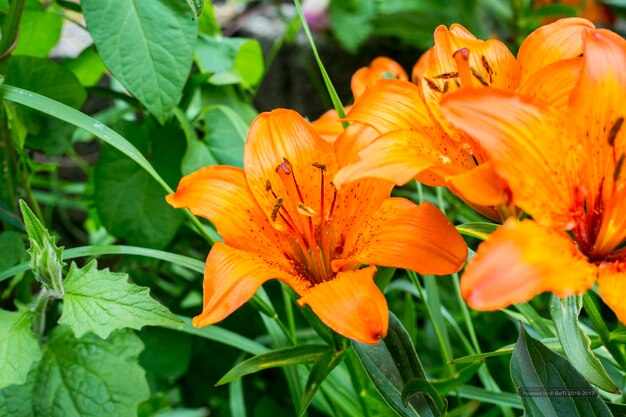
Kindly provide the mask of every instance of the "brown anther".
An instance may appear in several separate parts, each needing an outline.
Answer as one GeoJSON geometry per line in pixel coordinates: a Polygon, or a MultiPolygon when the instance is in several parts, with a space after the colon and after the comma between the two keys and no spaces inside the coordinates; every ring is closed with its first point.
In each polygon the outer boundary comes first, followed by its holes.
{"type": "Polygon", "coordinates": [[[283,162],[279,164],[276,168],[276,170],[277,174],[281,169],[285,175],[290,175],[292,171],[291,169],[291,165],[287,159],[285,158],[283,158],[283,162]]]}
{"type": "Polygon", "coordinates": [[[265,190],[267,191],[271,191],[272,189],[271,183],[269,179],[267,181],[266,179],[265,190]]]}
{"type": "Polygon", "coordinates": [[[613,175],[613,181],[617,181],[620,176],[621,172],[623,168],[625,156],[626,155],[622,154],[616,163],[613,175]]]}
{"type": "Polygon", "coordinates": [[[436,83],[428,78],[424,77],[424,79],[429,87],[433,90],[439,93],[442,93],[442,91],[436,83]]]}
{"type": "Polygon", "coordinates": [[[303,215],[307,217],[313,217],[317,215],[316,211],[311,208],[303,203],[299,203],[297,206],[297,211],[298,209],[299,214],[303,215]]]}
{"type": "Polygon", "coordinates": [[[322,163],[316,162],[315,161],[312,165],[312,166],[320,169],[325,172],[326,170],[326,165],[322,163]]]}
{"type": "Polygon", "coordinates": [[[448,92],[449,88],[449,82],[447,79],[444,83],[443,92],[444,93],[448,92]]]}
{"type": "Polygon", "coordinates": [[[493,69],[492,68],[489,64],[485,56],[483,55],[481,55],[481,61],[483,66],[485,70],[489,76],[490,80],[490,82],[493,82],[493,78],[492,77],[494,73],[493,69]]]}
{"type": "Polygon", "coordinates": [[[622,126],[624,121],[624,117],[619,117],[616,121],[611,128],[609,132],[608,138],[608,142],[610,146],[614,146],[614,143],[617,136],[622,126]]]}
{"type": "Polygon", "coordinates": [[[446,72],[448,73],[444,73],[434,76],[435,79],[448,79],[455,78],[459,76],[459,73],[457,72],[446,72]]]}
{"type": "Polygon", "coordinates": [[[276,218],[279,211],[282,206],[283,200],[282,198],[278,198],[275,203],[273,208],[271,216],[271,219],[274,223],[276,220],[276,218]]]}
{"type": "Polygon", "coordinates": [[[479,71],[472,67],[471,70],[474,77],[484,86],[489,86],[489,83],[487,82],[479,71]]]}

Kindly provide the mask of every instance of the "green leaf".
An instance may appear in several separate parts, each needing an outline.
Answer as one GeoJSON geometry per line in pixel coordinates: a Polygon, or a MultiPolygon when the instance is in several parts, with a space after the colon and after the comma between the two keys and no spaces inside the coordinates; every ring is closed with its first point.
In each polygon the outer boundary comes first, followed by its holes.
{"type": "Polygon", "coordinates": [[[106,341],[91,335],[76,340],[70,330],[62,325],[52,330],[48,343],[44,346],[41,361],[30,371],[27,384],[19,386],[12,386],[0,391],[0,412],[11,409],[10,417],[133,417],[137,415],[137,406],[149,397],[149,389],[144,372],[136,361],[143,347],[139,338],[130,332],[119,332],[114,334],[106,341]]]}
{"type": "Polygon", "coordinates": [[[20,207],[29,239],[30,243],[30,247],[27,253],[31,256],[30,266],[36,279],[41,283],[51,296],[58,298],[62,298],[64,293],[63,284],[63,268],[65,264],[62,260],[63,249],[56,246],[55,240],[50,235],[48,231],[23,200],[19,200],[20,207]]]}
{"type": "Polygon", "coordinates": [[[84,49],[79,56],[73,59],[67,59],[62,62],[63,67],[73,72],[83,86],[95,86],[102,77],[106,69],[104,63],[93,45],[84,49]]]}
{"type": "Polygon", "coordinates": [[[330,21],[333,34],[344,48],[351,52],[356,52],[361,45],[372,35],[374,28],[371,21],[376,14],[375,3],[368,0],[340,0],[331,2],[329,11],[330,13],[330,21]]]}
{"type": "Polygon", "coordinates": [[[241,84],[246,88],[254,86],[261,81],[264,71],[263,53],[258,40],[243,38],[225,38],[221,36],[203,36],[198,39],[196,50],[195,59],[201,72],[214,74],[209,78],[209,82],[215,85],[234,84],[241,84]]]}
{"type": "MultiPolygon", "coordinates": [[[[13,384],[21,384],[25,383],[29,371],[33,362],[39,360],[41,356],[41,352],[37,337],[32,330],[32,321],[33,317],[26,307],[22,307],[16,312],[11,312],[0,309],[0,389],[1,389],[13,384]]],[[[0,415],[9,415],[5,414],[0,413],[0,415]]]]}
{"type": "Polygon", "coordinates": [[[98,270],[96,259],[80,269],[73,262],[65,281],[65,287],[66,293],[64,298],[63,313],[59,322],[71,327],[77,338],[88,332],[92,332],[104,339],[113,331],[124,328],[139,329],[146,325],[155,326],[174,326],[180,324],[180,320],[150,296],[149,289],[128,283],[128,274],[112,273],[108,269],[98,270]]]}
{"type": "Polygon", "coordinates": [[[81,4],[89,31],[102,58],[107,67],[129,92],[139,100],[159,121],[164,122],[168,114],[179,101],[191,67],[197,30],[197,20],[194,13],[185,1],[177,0],[155,0],[148,2],[140,0],[82,0],[81,4]]]}
{"type": "Polygon", "coordinates": [[[204,5],[202,12],[199,16],[199,32],[210,36],[217,35],[221,34],[221,30],[216,18],[211,2],[207,1],[204,5]]]}
{"type": "Polygon", "coordinates": [[[320,388],[322,384],[333,369],[340,364],[344,357],[345,351],[337,351],[329,350],[321,355],[312,368],[303,391],[302,399],[300,405],[300,410],[298,414],[301,417],[305,414],[309,405],[320,388]]]}
{"type": "Polygon", "coordinates": [[[513,380],[519,392],[528,417],[549,417],[572,416],[599,417],[612,417],[611,413],[603,401],[597,396],[597,392],[571,364],[561,356],[552,352],[540,342],[529,336],[526,330],[522,327],[511,361],[511,371],[513,380]],[[569,396],[549,396],[550,392],[545,390],[568,390],[585,391],[593,394],[589,396],[581,396],[576,394],[569,396]]]}
{"type": "Polygon", "coordinates": [[[23,14],[20,22],[18,43],[12,55],[27,55],[33,57],[45,58],[58,42],[60,38],[63,21],[63,15],[50,11],[25,10],[23,14]]]}
{"type": "Polygon", "coordinates": [[[456,226],[456,228],[460,233],[464,235],[473,237],[482,240],[486,240],[490,234],[494,232],[499,226],[496,224],[484,222],[469,222],[471,223],[466,223],[456,226]]]}
{"type": "Polygon", "coordinates": [[[329,351],[329,347],[324,345],[297,345],[278,349],[265,353],[257,355],[238,364],[219,380],[216,385],[222,385],[230,382],[243,376],[269,368],[286,366],[307,363],[312,363],[318,360],[321,356],[329,351]]]}
{"type": "Polygon", "coordinates": [[[553,295],[550,304],[550,310],[553,321],[565,355],[574,367],[591,383],[609,392],[620,393],[618,386],[612,380],[607,373],[599,359],[595,356],[591,350],[591,341],[580,326],[578,318],[583,305],[582,296],[573,296],[561,299],[553,295]]]}
{"type": "Polygon", "coordinates": [[[466,366],[460,369],[453,375],[447,378],[430,381],[438,393],[445,395],[454,390],[461,385],[467,383],[479,370],[483,364],[478,362],[466,366]]]}
{"type": "Polygon", "coordinates": [[[192,343],[193,339],[192,335],[182,334],[172,329],[155,327],[145,327],[139,334],[145,346],[145,350],[141,354],[139,360],[140,365],[150,374],[155,375],[173,382],[184,375],[188,371],[192,350],[192,343]]]}
{"type": "Polygon", "coordinates": [[[21,234],[17,232],[6,231],[1,233],[0,234],[0,270],[5,270],[19,262],[24,254],[25,248],[21,234]]]}
{"type": "MultiPolygon", "coordinates": [[[[120,152],[110,147],[103,147],[93,173],[96,206],[101,222],[110,233],[119,238],[123,238],[131,244],[156,248],[163,248],[173,239],[183,219],[183,213],[176,210],[167,204],[162,188],[149,174],[131,161],[121,156],[120,152]]],[[[121,126],[124,135],[146,154],[149,148],[149,132],[146,126],[138,123],[126,123],[121,126]]],[[[161,153],[160,160],[165,161],[161,168],[174,169],[180,173],[180,159],[176,157],[177,147],[170,140],[171,150],[165,146],[153,147],[153,161],[161,153]]],[[[156,139],[162,142],[170,138],[161,137],[156,139]]]]}
{"type": "Polygon", "coordinates": [[[377,390],[393,410],[403,417],[433,417],[442,415],[430,399],[422,394],[418,394],[410,399],[406,407],[403,403],[402,394],[407,384],[416,379],[427,379],[408,334],[396,317],[390,313],[389,320],[389,327],[387,336],[376,345],[369,345],[353,341],[353,346],[367,373],[377,390]]]}
{"type": "Polygon", "coordinates": [[[204,5],[204,0],[186,0],[190,8],[194,13],[196,19],[201,15],[204,5]]]}
{"type": "Polygon", "coordinates": [[[443,414],[447,408],[447,401],[441,397],[439,393],[435,387],[425,379],[419,378],[411,381],[405,385],[401,395],[401,401],[406,408],[410,399],[420,394],[426,394],[432,399],[440,414],[443,414]]]}
{"type": "Polygon", "coordinates": [[[205,128],[205,134],[203,140],[198,140],[194,135],[188,138],[188,146],[182,161],[182,171],[185,175],[205,166],[219,164],[243,167],[243,150],[247,128],[247,125],[236,112],[225,106],[219,105],[217,106],[209,106],[200,116],[204,122],[205,128]]]}

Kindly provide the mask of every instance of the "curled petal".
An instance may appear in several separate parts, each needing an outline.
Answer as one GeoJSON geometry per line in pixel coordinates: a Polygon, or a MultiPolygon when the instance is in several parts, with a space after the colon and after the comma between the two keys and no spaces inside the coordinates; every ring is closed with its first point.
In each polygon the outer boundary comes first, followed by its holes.
{"type": "Polygon", "coordinates": [[[496,231],[480,246],[475,256],[467,267],[461,281],[461,292],[470,307],[481,310],[497,310],[515,303],[526,302],[536,295],[545,292],[552,292],[561,297],[585,293],[594,283],[597,275],[596,266],[588,262],[567,234],[544,227],[531,220],[518,221],[509,219],[503,226],[496,231]]]}
{"type": "Polygon", "coordinates": [[[464,130],[477,139],[490,156],[497,174],[507,181],[512,192],[514,202],[541,223],[569,230],[574,226],[577,217],[575,199],[582,155],[575,133],[567,123],[564,116],[545,104],[491,88],[463,89],[442,98],[441,108],[446,117],[456,126],[464,130]]]}
{"type": "Polygon", "coordinates": [[[467,259],[467,247],[464,240],[442,212],[430,203],[415,204],[403,198],[391,198],[384,201],[380,208],[364,226],[361,233],[349,235],[345,245],[344,259],[333,261],[333,268],[339,269],[347,265],[370,264],[409,269],[425,274],[449,274],[459,271],[467,259]]]}
{"type": "Polygon", "coordinates": [[[580,18],[565,18],[541,27],[530,34],[524,41],[520,47],[517,58],[522,68],[521,82],[523,83],[534,74],[541,69],[555,62],[565,59],[569,59],[577,57],[583,53],[583,33],[587,30],[595,27],[590,21],[580,18]]]}
{"type": "Polygon", "coordinates": [[[385,298],[373,281],[373,276],[376,271],[374,266],[361,269],[341,272],[333,279],[317,285],[308,290],[298,302],[301,306],[309,305],[316,315],[327,325],[341,335],[363,343],[375,344],[386,335],[388,326],[388,308],[385,298]]]}
{"type": "Polygon", "coordinates": [[[250,299],[262,284],[273,277],[290,284],[297,292],[303,292],[306,286],[303,281],[295,274],[290,265],[285,259],[271,260],[250,252],[233,248],[218,241],[212,248],[207,258],[203,286],[203,294],[204,304],[202,313],[193,319],[193,326],[198,327],[204,327],[215,323],[225,318],[250,299]]]}
{"type": "Polygon", "coordinates": [[[166,199],[170,205],[176,208],[189,208],[193,214],[203,217],[211,221],[226,243],[234,247],[272,256],[280,254],[283,243],[276,231],[272,228],[265,214],[260,208],[254,199],[247,185],[243,171],[238,168],[227,166],[210,166],[201,169],[182,178],[175,193],[168,195],[166,199]],[[245,213],[245,215],[233,215],[233,213],[245,213]]]}
{"type": "MultiPolygon", "coordinates": [[[[315,121],[311,122],[311,124],[324,140],[331,144],[335,142],[339,136],[344,132],[344,128],[335,109],[327,111],[315,121]]],[[[350,111],[351,106],[347,106],[343,109],[346,113],[350,111]]]]}
{"type": "Polygon", "coordinates": [[[369,87],[373,85],[379,80],[393,78],[408,81],[408,76],[402,67],[395,61],[386,57],[377,57],[371,62],[370,66],[361,68],[354,73],[351,80],[351,87],[353,94],[355,100],[359,98],[365,91],[369,87]]]}

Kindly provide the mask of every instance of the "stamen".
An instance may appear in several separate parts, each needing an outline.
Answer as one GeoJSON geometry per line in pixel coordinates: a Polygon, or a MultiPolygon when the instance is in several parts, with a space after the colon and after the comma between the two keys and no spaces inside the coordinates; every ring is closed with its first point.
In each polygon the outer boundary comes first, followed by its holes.
{"type": "Polygon", "coordinates": [[[276,221],[277,215],[282,206],[283,200],[282,198],[278,198],[275,203],[271,214],[271,219],[274,223],[276,221]]]}
{"type": "Polygon", "coordinates": [[[285,175],[290,175],[292,171],[291,170],[291,165],[287,159],[285,158],[283,158],[283,162],[279,164],[276,168],[276,171],[278,174],[281,169],[285,175]]]}
{"type": "Polygon", "coordinates": [[[472,73],[470,69],[469,62],[469,56],[470,52],[468,48],[465,47],[458,50],[453,53],[453,58],[455,59],[459,72],[460,82],[463,86],[467,87],[471,87],[473,85],[472,78],[472,73]]]}
{"type": "Polygon", "coordinates": [[[447,79],[444,83],[443,93],[444,93],[448,92],[449,88],[449,82],[447,79]]]}
{"type": "Polygon", "coordinates": [[[479,71],[472,67],[471,70],[474,77],[484,86],[489,86],[489,83],[487,82],[479,71]]]}
{"type": "Polygon", "coordinates": [[[484,55],[481,55],[481,61],[483,66],[485,70],[489,76],[490,83],[493,83],[493,76],[494,72],[492,68],[484,55]]]}
{"type": "Polygon", "coordinates": [[[619,117],[616,121],[611,128],[609,132],[608,138],[608,142],[610,146],[614,146],[614,143],[617,136],[622,126],[624,121],[624,117],[619,117]]]}
{"type": "Polygon", "coordinates": [[[322,170],[322,171],[326,171],[326,165],[322,163],[318,162],[315,162],[311,165],[313,166],[322,170]]]}
{"type": "Polygon", "coordinates": [[[625,154],[622,154],[618,160],[615,167],[613,175],[613,179],[615,183],[618,179],[620,175],[623,168],[625,156],[625,154]]]}
{"type": "Polygon", "coordinates": [[[272,191],[272,188],[270,180],[268,180],[270,179],[266,180],[265,189],[267,191],[272,191]]]}
{"type": "Polygon", "coordinates": [[[303,203],[299,203],[297,206],[297,209],[300,214],[305,216],[308,217],[313,217],[317,215],[316,211],[303,203]]]}
{"type": "Polygon", "coordinates": [[[442,91],[439,87],[434,81],[429,79],[430,78],[423,77],[429,87],[433,90],[438,93],[442,93],[442,91]]]}
{"type": "Polygon", "coordinates": [[[434,76],[435,79],[446,79],[455,78],[459,76],[459,73],[457,72],[446,72],[448,73],[444,73],[434,76]]]}

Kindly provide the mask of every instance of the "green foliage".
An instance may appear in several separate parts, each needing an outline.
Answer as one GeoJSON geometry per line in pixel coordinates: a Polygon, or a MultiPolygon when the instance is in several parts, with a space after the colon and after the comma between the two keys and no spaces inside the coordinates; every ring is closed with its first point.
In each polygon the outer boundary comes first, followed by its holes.
{"type": "Polygon", "coordinates": [[[195,56],[195,60],[201,72],[213,75],[207,80],[212,84],[216,85],[239,84],[246,88],[253,87],[259,83],[264,73],[263,54],[259,42],[253,39],[237,38],[225,38],[218,35],[214,36],[202,36],[198,38],[195,56]]]}
{"type": "Polygon", "coordinates": [[[613,416],[604,402],[597,396],[597,392],[571,364],[562,357],[552,352],[540,342],[528,335],[523,326],[520,331],[519,338],[511,359],[511,371],[513,380],[520,391],[527,417],[547,416],[572,416],[576,415],[594,417],[613,416]],[[569,388],[578,391],[585,391],[586,395],[577,394],[544,396],[543,390],[565,390],[569,388]]]}
{"type": "MultiPolygon", "coordinates": [[[[25,307],[21,307],[15,312],[0,310],[0,390],[12,384],[23,384],[26,380],[29,371],[33,362],[38,361],[41,356],[41,352],[37,338],[32,329],[33,314],[25,307]]],[[[0,397],[0,410],[2,410],[1,403],[1,394],[0,397]]],[[[0,413],[0,415],[10,415],[5,413],[0,413]]]]}
{"type": "Polygon", "coordinates": [[[64,293],[63,282],[63,267],[65,264],[62,260],[63,249],[56,246],[55,239],[52,238],[47,230],[24,201],[20,199],[20,206],[24,220],[26,231],[28,235],[31,248],[27,251],[30,256],[30,265],[36,278],[53,297],[62,298],[64,293]]]}
{"type": "Polygon", "coordinates": [[[191,66],[197,30],[197,20],[193,18],[195,14],[183,0],[157,0],[149,2],[134,0],[87,0],[81,2],[88,28],[103,61],[116,78],[162,123],[166,120],[168,114],[178,103],[191,66]]]}
{"type": "Polygon", "coordinates": [[[0,233],[0,270],[4,270],[18,263],[21,259],[25,249],[21,234],[15,232],[8,231],[0,233]]]}
{"type": "MultiPolygon", "coordinates": [[[[163,248],[173,239],[183,219],[182,213],[174,209],[166,203],[162,187],[147,173],[139,166],[126,158],[122,153],[111,147],[103,147],[93,175],[95,194],[95,202],[99,217],[106,229],[113,235],[126,240],[131,244],[157,248],[163,248]]],[[[173,152],[174,145],[169,137],[159,130],[150,131],[145,125],[134,123],[125,123],[121,126],[125,136],[144,154],[148,154],[152,140],[152,160],[161,157],[161,170],[179,172],[180,160],[173,152]],[[157,132],[161,134],[151,138],[157,132]]]]}
{"type": "Polygon", "coordinates": [[[90,334],[77,340],[70,329],[60,326],[53,331],[48,341],[43,347],[42,359],[31,369],[26,384],[11,386],[0,391],[0,414],[15,417],[107,417],[112,415],[122,417],[136,417],[137,405],[149,397],[149,389],[144,372],[136,362],[143,346],[139,338],[130,332],[120,332],[112,334],[106,341],[90,334]]]}
{"type": "Polygon", "coordinates": [[[107,270],[97,270],[97,262],[94,260],[84,267],[79,269],[73,262],[65,281],[65,294],[62,315],[58,323],[70,326],[76,337],[80,339],[86,332],[92,332],[105,340],[113,331],[124,328],[139,329],[144,326],[171,326],[179,324],[180,320],[150,296],[148,289],[128,283],[128,274],[112,273],[107,270]]]}

